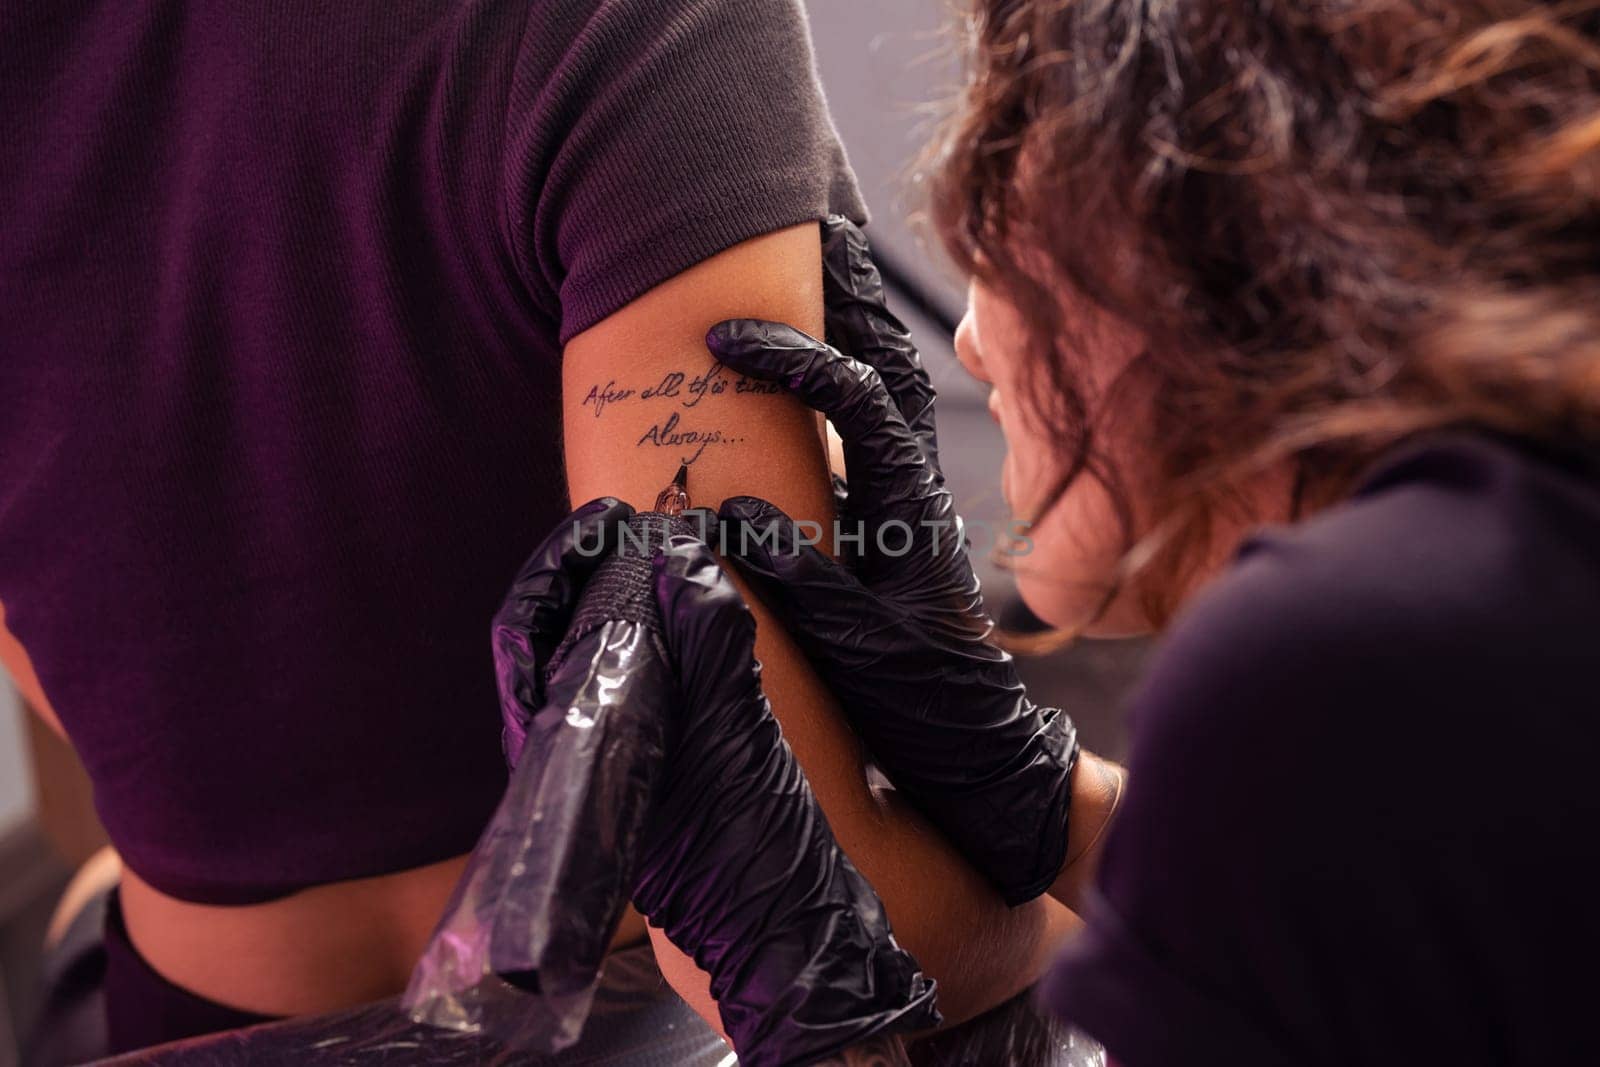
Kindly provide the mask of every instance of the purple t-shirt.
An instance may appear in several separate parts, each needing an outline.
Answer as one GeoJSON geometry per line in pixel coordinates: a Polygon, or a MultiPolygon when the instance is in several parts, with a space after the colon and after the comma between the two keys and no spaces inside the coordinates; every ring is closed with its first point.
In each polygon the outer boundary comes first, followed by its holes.
{"type": "Polygon", "coordinates": [[[1520,1065],[1600,1063],[1600,1030],[1594,1008],[1600,925],[1592,876],[1600,860],[1600,451],[1564,453],[1463,433],[1406,446],[1375,469],[1350,501],[1301,525],[1257,535],[1234,566],[1177,619],[1134,705],[1130,788],[1109,838],[1088,925],[1045,984],[1048,1003],[1103,1043],[1122,1067],[1405,1064],[1520,1065]]]}
{"type": "Polygon", "coordinates": [[[838,211],[862,218],[861,204],[821,98],[799,0],[297,0],[222,4],[56,0],[4,6],[0,35],[0,597],[94,783],[97,808],[125,863],[165,893],[215,903],[265,900],[313,884],[421,866],[470,849],[505,785],[487,626],[516,567],[565,511],[559,397],[561,344],[661,281],[741,240],[838,211]]]}

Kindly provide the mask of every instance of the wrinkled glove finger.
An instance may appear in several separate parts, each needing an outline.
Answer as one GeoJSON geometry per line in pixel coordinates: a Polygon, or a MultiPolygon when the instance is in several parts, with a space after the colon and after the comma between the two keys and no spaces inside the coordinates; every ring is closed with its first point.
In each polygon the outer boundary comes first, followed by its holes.
{"type": "Polygon", "coordinates": [[[714,550],[721,551],[721,529],[720,520],[716,510],[708,507],[698,507],[684,510],[678,517],[692,528],[697,536],[714,550]]]}
{"type": "Polygon", "coordinates": [[[871,256],[867,238],[860,228],[844,216],[831,216],[822,223],[825,315],[828,343],[875,368],[934,470],[939,469],[935,415],[936,392],[906,326],[888,309],[881,275],[871,256]]]}
{"type": "Polygon", "coordinates": [[[589,576],[618,545],[620,527],[634,514],[634,508],[616,498],[598,498],[577,509],[552,532],[524,564],[514,580],[493,622],[497,647],[502,629],[510,636],[530,636],[538,639],[534,647],[548,655],[565,631],[566,623],[589,576]]]}
{"type": "Polygon", "coordinates": [[[740,318],[717,324],[706,337],[708,346],[719,361],[742,374],[781,385],[807,405],[826,414],[838,432],[844,445],[851,510],[861,515],[917,509],[924,498],[938,488],[938,479],[877,370],[785,324],[740,318]]]}
{"type": "Polygon", "coordinates": [[[828,557],[815,546],[805,542],[801,528],[784,511],[759,497],[730,497],[720,508],[721,550],[726,557],[734,560],[766,605],[792,633],[811,633],[820,620],[832,617],[841,606],[863,604],[874,597],[848,569],[828,557]]]}
{"type": "Polygon", "coordinates": [[[684,715],[634,894],[640,910],[710,976],[710,988],[740,1063],[753,1067],[796,1067],[821,1060],[879,1033],[927,1029],[939,1021],[933,985],[895,942],[881,900],[842,852],[761,690],[754,652],[755,623],[741,596],[706,545],[681,534],[653,561],[655,589],[663,623],[663,642],[678,671],[684,715]]]}
{"type": "Polygon", "coordinates": [[[515,579],[491,626],[491,640],[504,729],[502,741],[509,764],[515,766],[526,733],[526,724],[542,703],[542,680],[549,657],[561,640],[585,582],[598,565],[616,548],[622,524],[634,513],[632,507],[613,498],[599,498],[574,511],[533,553],[515,579]]]}
{"type": "Polygon", "coordinates": [[[679,665],[681,682],[690,701],[710,699],[731,686],[748,685],[758,674],[754,658],[755,622],[749,608],[707,544],[691,536],[674,535],[653,562],[655,589],[663,623],[663,641],[672,660],[679,665]]]}

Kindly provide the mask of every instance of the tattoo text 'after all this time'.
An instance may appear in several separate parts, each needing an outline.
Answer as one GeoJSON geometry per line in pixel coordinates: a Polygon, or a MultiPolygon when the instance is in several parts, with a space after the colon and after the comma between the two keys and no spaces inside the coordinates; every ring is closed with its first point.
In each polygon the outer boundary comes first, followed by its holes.
{"type": "Polygon", "coordinates": [[[582,404],[598,419],[613,405],[627,406],[659,400],[671,401],[675,410],[653,423],[636,442],[636,447],[668,448],[679,450],[679,463],[692,466],[709,448],[738,443],[743,439],[730,436],[722,428],[686,427],[682,411],[696,408],[706,397],[731,393],[735,395],[774,395],[782,391],[779,385],[738,375],[730,376],[721,364],[714,364],[706,372],[692,377],[681,371],[669,371],[655,384],[641,388],[619,386],[615,380],[591,387],[582,404]]]}

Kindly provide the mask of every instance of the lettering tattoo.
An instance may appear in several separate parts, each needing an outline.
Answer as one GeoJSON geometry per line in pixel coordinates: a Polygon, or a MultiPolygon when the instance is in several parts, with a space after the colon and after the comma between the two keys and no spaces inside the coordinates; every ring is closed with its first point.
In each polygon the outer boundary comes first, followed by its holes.
{"type": "Polygon", "coordinates": [[[584,407],[592,407],[594,416],[599,418],[607,406],[613,403],[624,401],[636,395],[636,391],[632,389],[617,389],[613,379],[603,387],[595,386],[591,388],[583,403],[584,407]]]}
{"type": "Polygon", "coordinates": [[[720,429],[704,430],[679,430],[680,415],[675,411],[663,421],[651,426],[636,443],[636,448],[649,444],[659,448],[664,447],[694,450],[681,457],[680,463],[686,466],[693,465],[708,448],[714,445],[740,443],[744,439],[729,437],[720,429]]]}
{"type": "Polygon", "coordinates": [[[681,465],[692,465],[710,448],[742,443],[743,438],[730,435],[724,427],[704,424],[703,419],[690,426],[684,412],[694,412],[706,398],[731,393],[735,395],[776,395],[783,391],[780,385],[729,373],[721,364],[713,363],[706,371],[695,375],[679,370],[669,371],[652,382],[621,385],[614,379],[591,386],[581,405],[599,419],[611,413],[613,408],[633,408],[647,405],[654,409],[669,409],[636,440],[636,447],[674,450],[681,465]]]}

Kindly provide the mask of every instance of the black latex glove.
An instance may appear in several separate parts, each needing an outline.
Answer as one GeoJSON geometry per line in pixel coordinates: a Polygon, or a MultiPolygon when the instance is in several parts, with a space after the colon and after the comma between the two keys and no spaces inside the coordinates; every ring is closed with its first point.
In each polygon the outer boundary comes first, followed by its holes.
{"type": "Polygon", "coordinates": [[[502,717],[502,746],[509,768],[517,768],[535,712],[542,706],[544,674],[552,655],[562,640],[586,580],[621,542],[623,525],[634,515],[634,508],[613,498],[601,498],[583,505],[562,521],[526,562],[508,591],[492,627],[492,640],[502,717]]]}
{"type": "Polygon", "coordinates": [[[635,889],[636,906],[712,976],[711,990],[742,1064],[809,1063],[887,1029],[903,1032],[937,1025],[933,983],[894,941],[880,899],[840,849],[762,691],[754,650],[755,622],[742,598],[704,543],[679,536],[654,563],[666,649],[678,671],[680,726],[635,889]]]}
{"type": "Polygon", "coordinates": [[[719,510],[723,552],[735,559],[811,661],[886,774],[1015,905],[1048,890],[1067,860],[1070,781],[1078,753],[1075,727],[1061,710],[1036,706],[1028,697],[1009,655],[995,644],[953,502],[938,465],[933,416],[934,392],[904,326],[886,309],[881,282],[860,230],[842,219],[824,226],[828,333],[850,356],[785,325],[752,320],[722,322],[708,335],[708,346],[723,364],[750,377],[776,382],[830,419],[843,440],[848,486],[839,517],[845,535],[865,534],[842,565],[801,542],[795,524],[773,505],[752,497],[731,498],[719,510]]]}
{"type": "Polygon", "coordinates": [[[560,640],[601,557],[587,555],[601,545],[631,550],[618,535],[632,511],[615,501],[597,501],[576,512],[529,561],[495,623],[495,642],[508,753],[520,761],[513,781],[541,776],[540,794],[556,796],[553,821],[569,827],[567,846],[547,849],[568,906],[552,927],[576,931],[565,938],[574,950],[545,952],[536,987],[567,974],[566,956],[591,954],[616,925],[608,890],[621,870],[638,909],[711,975],[711,990],[742,1065],[809,1064],[879,1033],[927,1029],[938,1023],[933,984],[894,941],[880,900],[841,851],[762,694],[753,648],[754,620],[705,544],[675,536],[652,562],[649,577],[660,614],[611,620],[563,646],[560,640]],[[562,805],[583,810],[563,820],[562,805]]]}

